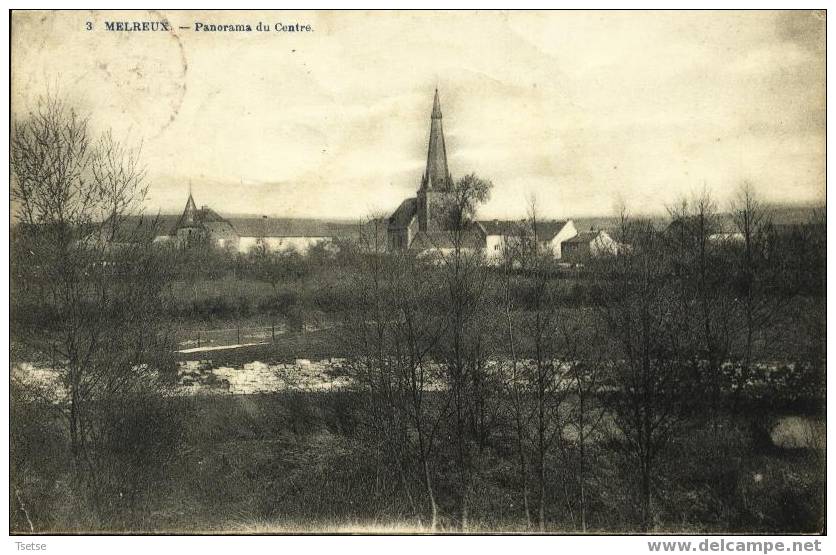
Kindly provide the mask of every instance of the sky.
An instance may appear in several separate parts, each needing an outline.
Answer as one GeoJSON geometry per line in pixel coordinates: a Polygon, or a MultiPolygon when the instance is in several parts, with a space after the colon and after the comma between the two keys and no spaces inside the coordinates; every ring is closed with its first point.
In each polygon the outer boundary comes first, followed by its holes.
{"type": "Polygon", "coordinates": [[[149,187],[147,211],[181,212],[191,186],[196,201],[225,214],[260,214],[289,217],[357,218],[389,213],[418,189],[424,168],[434,88],[439,88],[450,172],[456,178],[471,172],[494,183],[491,199],[479,210],[483,218],[523,218],[533,198],[543,219],[609,215],[622,202],[633,213],[660,213],[679,199],[708,188],[722,208],[745,180],[751,182],[765,201],[781,203],[825,203],[825,15],[821,12],[730,11],[668,12],[285,12],[15,12],[12,23],[12,113],[20,118],[45,94],[58,94],[89,115],[96,132],[109,128],[126,143],[141,145],[149,187]],[[195,32],[197,24],[311,24],[312,32],[195,32]],[[132,33],[105,30],[107,21],[164,21],[171,23],[172,31],[132,33]]]}

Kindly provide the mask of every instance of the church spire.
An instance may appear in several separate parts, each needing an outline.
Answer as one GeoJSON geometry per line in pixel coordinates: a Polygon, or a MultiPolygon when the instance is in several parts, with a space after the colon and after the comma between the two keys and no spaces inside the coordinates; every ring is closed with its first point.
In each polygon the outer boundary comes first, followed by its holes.
{"type": "Polygon", "coordinates": [[[433,104],[426,170],[423,177],[421,187],[423,189],[447,189],[452,181],[447,166],[446,151],[442,123],[442,115],[438,91],[436,87],[433,104]]]}
{"type": "Polygon", "coordinates": [[[431,116],[432,119],[441,119],[442,117],[438,92],[438,90],[436,87],[435,92],[432,115],[431,116]]]}
{"type": "Polygon", "coordinates": [[[189,225],[194,224],[196,220],[197,210],[192,194],[191,189],[191,182],[189,185],[189,195],[186,206],[180,220],[180,225],[189,225]]]}

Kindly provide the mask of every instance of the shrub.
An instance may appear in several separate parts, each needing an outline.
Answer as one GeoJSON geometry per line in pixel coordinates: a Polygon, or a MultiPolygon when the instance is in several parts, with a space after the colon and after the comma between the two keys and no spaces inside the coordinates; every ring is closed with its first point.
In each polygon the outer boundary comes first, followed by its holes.
{"type": "Polygon", "coordinates": [[[13,378],[11,382],[10,401],[10,484],[10,529],[19,532],[40,532],[51,529],[55,524],[56,508],[65,501],[61,499],[61,484],[66,482],[65,464],[69,456],[68,446],[62,432],[55,407],[48,401],[50,392],[40,386],[23,383],[13,378]]]}
{"type": "Polygon", "coordinates": [[[171,464],[183,439],[188,405],[159,388],[156,383],[149,387],[137,388],[98,402],[95,408],[95,437],[90,447],[90,464],[93,475],[89,483],[94,508],[107,526],[132,529],[148,516],[156,496],[165,490],[171,464]]]}

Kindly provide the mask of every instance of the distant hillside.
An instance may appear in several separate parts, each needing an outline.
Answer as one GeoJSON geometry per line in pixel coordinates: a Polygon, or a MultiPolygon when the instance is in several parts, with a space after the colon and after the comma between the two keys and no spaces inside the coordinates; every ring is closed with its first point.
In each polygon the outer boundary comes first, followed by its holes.
{"type": "MultiPolygon", "coordinates": [[[[764,207],[771,214],[773,223],[779,225],[788,225],[809,223],[822,217],[826,210],[825,205],[768,205],[764,207]]],[[[618,226],[619,218],[612,216],[603,216],[599,217],[585,217],[571,218],[577,230],[582,231],[594,229],[612,229],[618,226]]],[[[664,226],[671,219],[666,215],[648,216],[653,221],[664,226]]],[[[724,219],[731,218],[731,213],[723,213],[724,219]]]]}
{"type": "Polygon", "coordinates": [[[823,219],[826,214],[826,205],[808,205],[802,206],[798,205],[794,206],[784,205],[770,205],[766,207],[771,213],[774,223],[787,225],[796,224],[809,223],[818,219],[823,219]]]}

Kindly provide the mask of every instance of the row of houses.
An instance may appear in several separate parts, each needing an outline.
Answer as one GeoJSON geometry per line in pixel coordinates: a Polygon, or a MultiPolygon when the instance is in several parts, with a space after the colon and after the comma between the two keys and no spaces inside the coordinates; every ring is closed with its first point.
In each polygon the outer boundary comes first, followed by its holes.
{"type": "Polygon", "coordinates": [[[205,205],[198,208],[190,192],[183,212],[179,215],[128,216],[120,220],[119,224],[113,226],[103,225],[101,231],[103,240],[113,246],[137,242],[153,242],[159,244],[168,244],[183,249],[205,247],[243,253],[258,247],[270,251],[293,250],[304,253],[317,244],[332,244],[339,239],[349,239],[357,235],[357,225],[345,222],[331,222],[313,219],[275,218],[266,216],[256,217],[224,217],[205,205]]]}
{"type": "MultiPolygon", "coordinates": [[[[183,249],[203,246],[243,253],[259,248],[271,251],[294,250],[303,254],[316,245],[332,245],[340,240],[347,241],[358,238],[359,226],[349,223],[314,220],[261,217],[224,217],[205,205],[198,208],[190,192],[183,213],[179,215],[129,216],[121,219],[118,226],[103,226],[100,232],[106,242],[113,246],[137,242],[150,242],[172,245],[183,249]]],[[[572,220],[536,222],[535,230],[541,251],[550,252],[555,258],[573,262],[605,252],[617,252],[618,245],[605,230],[578,231],[572,220]]],[[[483,250],[489,259],[501,259],[510,245],[519,244],[521,234],[530,233],[532,225],[524,220],[482,220],[472,223],[472,229],[462,237],[461,247],[470,250],[483,250]]],[[[445,253],[453,249],[454,237],[447,229],[416,234],[408,249],[424,253],[435,252],[445,253]]]]}
{"type": "MultiPolygon", "coordinates": [[[[292,249],[304,253],[314,246],[358,238],[358,225],[342,222],[262,217],[225,217],[206,205],[198,208],[190,191],[182,214],[120,218],[119,225],[102,226],[103,240],[112,245],[142,241],[171,244],[184,249],[202,246],[244,253],[256,248],[277,251],[292,249]]],[[[453,181],[448,168],[440,102],[437,89],[432,108],[426,169],[416,196],[405,200],[385,223],[387,237],[385,243],[389,251],[408,250],[423,253],[448,251],[453,249],[453,235],[444,225],[442,215],[453,181]]],[[[616,242],[603,230],[578,231],[572,220],[538,222],[536,228],[537,240],[541,249],[551,253],[558,259],[577,261],[600,252],[612,252],[618,248],[616,242]]],[[[503,257],[510,244],[519,244],[521,232],[531,226],[520,221],[480,220],[472,223],[460,238],[459,246],[466,249],[484,251],[488,258],[496,260],[503,257]]]]}
{"type": "MultiPolygon", "coordinates": [[[[489,260],[497,261],[504,258],[510,246],[520,244],[523,235],[535,235],[541,252],[549,252],[558,260],[569,263],[582,263],[585,259],[607,253],[615,254],[627,247],[618,243],[607,231],[599,226],[576,226],[573,220],[538,221],[533,231],[531,223],[523,220],[476,220],[454,234],[449,227],[449,202],[454,185],[448,166],[440,100],[436,89],[432,107],[426,166],[415,196],[405,199],[384,223],[386,238],[378,244],[385,244],[388,251],[436,252],[445,253],[457,248],[483,251],[489,260]]],[[[104,240],[112,244],[140,241],[174,244],[179,248],[191,248],[202,245],[244,253],[256,248],[277,251],[292,249],[304,253],[316,245],[330,244],[358,238],[359,228],[357,224],[317,220],[261,217],[224,217],[205,205],[198,208],[190,191],[182,214],[124,218],[118,226],[103,226],[104,240]]],[[[713,222],[711,241],[740,241],[742,237],[728,217],[722,217],[713,222]]],[[[669,224],[672,231],[692,223],[680,218],[669,224]]]]}

